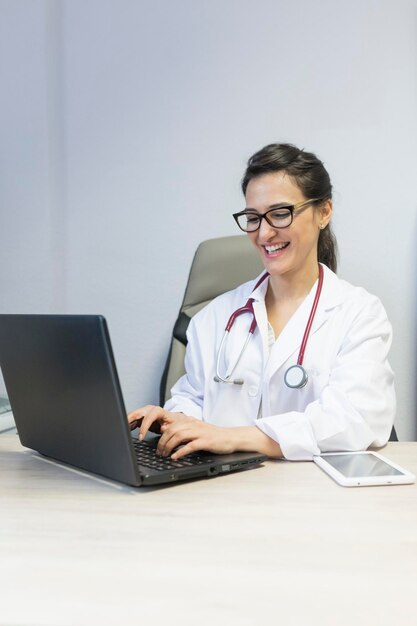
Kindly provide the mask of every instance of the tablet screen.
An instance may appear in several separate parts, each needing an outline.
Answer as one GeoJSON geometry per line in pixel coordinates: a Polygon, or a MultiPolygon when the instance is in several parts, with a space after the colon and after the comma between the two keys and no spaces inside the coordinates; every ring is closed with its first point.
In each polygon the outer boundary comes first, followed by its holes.
{"type": "Polygon", "coordinates": [[[346,477],[361,477],[384,476],[403,475],[403,473],[377,457],[370,453],[368,454],[356,454],[330,455],[324,457],[327,463],[333,467],[346,477]]]}

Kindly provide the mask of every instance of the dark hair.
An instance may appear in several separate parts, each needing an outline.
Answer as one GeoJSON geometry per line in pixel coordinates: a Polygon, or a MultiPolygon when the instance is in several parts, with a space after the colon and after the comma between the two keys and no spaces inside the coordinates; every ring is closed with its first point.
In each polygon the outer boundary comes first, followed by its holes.
{"type": "MultiPolygon", "coordinates": [[[[314,205],[319,206],[321,201],[332,198],[332,187],[329,175],[323,164],[313,153],[305,152],[290,144],[269,144],[253,155],[248,161],[247,167],[242,182],[242,190],[245,195],[249,181],[257,177],[267,173],[283,171],[289,175],[294,180],[306,199],[311,198],[320,198],[314,205]]],[[[318,260],[326,265],[336,273],[337,267],[337,241],[329,223],[319,234],[318,245],[318,260]]]]}

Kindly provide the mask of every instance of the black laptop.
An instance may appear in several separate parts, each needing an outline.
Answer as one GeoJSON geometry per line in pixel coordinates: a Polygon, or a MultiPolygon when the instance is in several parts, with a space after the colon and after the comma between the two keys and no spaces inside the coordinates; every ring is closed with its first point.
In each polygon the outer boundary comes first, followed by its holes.
{"type": "Polygon", "coordinates": [[[241,469],[254,467],[266,459],[264,455],[253,453],[238,453],[220,455],[203,452],[191,454],[177,461],[156,455],[157,438],[140,442],[132,436],[129,428],[106,321],[101,315],[0,315],[0,365],[18,432],[22,445],[61,462],[134,486],[162,484],[181,480],[218,475],[241,469]]]}

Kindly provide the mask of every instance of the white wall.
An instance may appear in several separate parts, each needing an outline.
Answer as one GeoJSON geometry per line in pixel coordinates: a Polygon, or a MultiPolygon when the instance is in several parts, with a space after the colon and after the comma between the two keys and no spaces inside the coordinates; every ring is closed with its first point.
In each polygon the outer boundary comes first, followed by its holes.
{"type": "Polygon", "coordinates": [[[156,399],[160,374],[194,250],[202,239],[236,233],[230,214],[243,205],[238,185],[248,156],[271,141],[289,141],[316,152],[326,162],[335,186],[335,227],[341,251],[340,275],[380,295],[393,322],[395,337],[391,361],[397,375],[399,437],[416,437],[416,255],[414,243],[417,233],[415,180],[417,135],[416,2],[409,0],[322,0],[318,1],[236,0],[0,0],[0,63],[6,96],[2,115],[0,237],[0,311],[102,312],[108,318],[128,410],[156,399]]]}

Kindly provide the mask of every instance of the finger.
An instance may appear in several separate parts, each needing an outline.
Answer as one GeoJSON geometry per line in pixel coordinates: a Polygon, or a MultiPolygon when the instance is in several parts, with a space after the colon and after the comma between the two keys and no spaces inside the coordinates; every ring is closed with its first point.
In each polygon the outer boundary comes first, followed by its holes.
{"type": "Polygon", "coordinates": [[[145,406],[137,409],[131,412],[127,415],[128,422],[131,424],[135,422],[137,423],[140,419],[150,411],[153,405],[147,405],[145,406]]]}
{"type": "Polygon", "coordinates": [[[130,428],[130,430],[133,430],[139,426],[141,421],[143,417],[144,416],[139,414],[137,417],[135,417],[131,414],[129,414],[128,417],[128,424],[130,428]]]}
{"type": "Polygon", "coordinates": [[[151,426],[155,421],[162,420],[164,417],[166,412],[162,407],[152,406],[149,412],[143,416],[140,427],[139,434],[139,439],[143,440],[151,426]]]}
{"type": "Polygon", "coordinates": [[[167,430],[161,437],[158,443],[157,452],[163,456],[169,456],[174,449],[182,444],[187,443],[197,436],[194,430],[190,429],[188,425],[175,424],[167,430]]]}
{"type": "Polygon", "coordinates": [[[205,449],[202,440],[198,439],[194,439],[184,445],[178,450],[175,451],[171,456],[171,460],[177,460],[187,455],[200,450],[205,449]]]}
{"type": "Polygon", "coordinates": [[[175,446],[181,444],[181,436],[178,436],[178,432],[182,429],[180,424],[173,423],[175,424],[165,425],[164,430],[159,439],[156,451],[157,454],[163,456],[168,456],[171,451],[175,446]],[[178,443],[174,442],[178,441],[178,443]]]}

